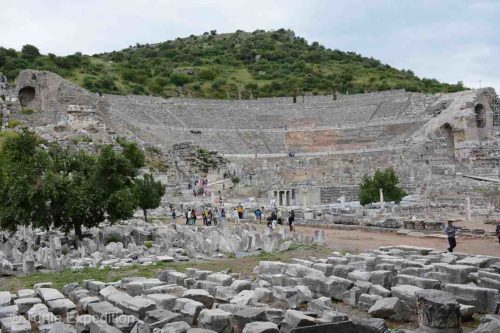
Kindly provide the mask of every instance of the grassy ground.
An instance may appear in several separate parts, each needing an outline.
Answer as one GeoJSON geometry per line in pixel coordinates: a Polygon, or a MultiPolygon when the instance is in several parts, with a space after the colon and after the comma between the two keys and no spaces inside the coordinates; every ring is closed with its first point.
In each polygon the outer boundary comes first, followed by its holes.
{"type": "Polygon", "coordinates": [[[182,272],[189,267],[214,271],[219,271],[228,269],[233,272],[237,272],[244,276],[251,276],[254,268],[262,260],[277,260],[285,262],[289,262],[292,258],[308,258],[312,256],[322,257],[326,256],[332,251],[325,247],[314,245],[293,244],[289,251],[278,253],[262,253],[258,255],[236,258],[216,259],[208,261],[179,262],[173,263],[160,263],[149,265],[136,265],[129,267],[114,269],[107,268],[103,269],[95,268],[89,268],[78,271],[74,271],[68,270],[60,272],[38,273],[25,276],[8,277],[0,278],[0,290],[8,290],[13,292],[23,288],[32,288],[34,284],[42,282],[52,282],[55,288],[61,288],[65,285],[71,283],[79,283],[84,280],[93,279],[106,282],[115,281],[125,277],[138,276],[151,277],[155,277],[158,272],[168,268],[172,268],[182,272]]]}

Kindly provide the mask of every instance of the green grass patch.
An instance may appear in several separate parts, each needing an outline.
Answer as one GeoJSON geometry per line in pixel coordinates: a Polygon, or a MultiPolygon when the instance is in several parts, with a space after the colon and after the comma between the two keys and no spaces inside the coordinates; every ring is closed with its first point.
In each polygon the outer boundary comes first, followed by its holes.
{"type": "Polygon", "coordinates": [[[15,119],[9,119],[7,124],[7,128],[12,129],[13,129],[20,125],[22,123],[19,120],[15,119]]]}
{"type": "Polygon", "coordinates": [[[30,115],[34,113],[35,111],[33,109],[25,107],[22,107],[21,109],[21,113],[25,115],[30,115]]]}

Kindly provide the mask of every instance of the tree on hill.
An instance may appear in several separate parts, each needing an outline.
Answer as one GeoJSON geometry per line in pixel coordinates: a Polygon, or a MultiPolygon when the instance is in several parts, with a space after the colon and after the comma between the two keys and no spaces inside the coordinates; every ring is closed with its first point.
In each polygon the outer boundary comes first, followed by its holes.
{"type": "Polygon", "coordinates": [[[33,59],[41,55],[37,47],[34,46],[29,44],[27,44],[22,47],[22,51],[21,52],[23,57],[30,59],[33,59]]]}
{"type": "Polygon", "coordinates": [[[400,181],[392,168],[390,168],[383,170],[377,170],[372,177],[365,175],[363,178],[359,188],[359,194],[360,204],[364,205],[375,202],[380,201],[380,189],[384,190],[383,191],[384,200],[399,203],[406,194],[399,186],[400,181]]]}
{"type": "Polygon", "coordinates": [[[145,221],[147,222],[147,210],[157,208],[161,203],[161,199],[165,192],[165,188],[160,181],[156,181],[151,174],[144,174],[142,179],[137,177],[134,181],[134,190],[136,198],[138,205],[143,211],[145,221]]]}
{"type": "MultiPolygon", "coordinates": [[[[18,135],[9,136],[4,139],[0,153],[0,229],[15,231],[19,227],[29,225],[46,229],[57,228],[67,233],[74,230],[78,238],[82,238],[82,227],[95,227],[107,219],[110,223],[131,218],[141,198],[135,194],[135,178],[139,169],[144,164],[144,154],[135,144],[128,142],[120,142],[123,148],[120,152],[107,145],[102,147],[96,157],[84,151],[74,152],[53,144],[48,147],[41,145],[41,140],[32,132],[24,128],[18,135]]],[[[151,202],[150,208],[157,207],[151,202]]]]}

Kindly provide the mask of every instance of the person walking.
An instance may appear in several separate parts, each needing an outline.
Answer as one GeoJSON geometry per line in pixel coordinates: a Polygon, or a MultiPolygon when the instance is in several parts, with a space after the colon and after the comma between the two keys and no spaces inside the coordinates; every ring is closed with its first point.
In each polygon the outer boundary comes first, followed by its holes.
{"type": "Polygon", "coordinates": [[[220,212],[220,210],[216,207],[214,210],[213,214],[214,216],[214,225],[217,226],[219,222],[221,217],[220,212]]]}
{"type": "Polygon", "coordinates": [[[208,212],[207,208],[205,208],[202,213],[203,223],[206,227],[208,224],[208,212]]]}
{"type": "Polygon", "coordinates": [[[235,224],[239,224],[240,220],[239,222],[239,214],[236,208],[234,208],[233,211],[233,216],[235,224]]]}
{"type": "Polygon", "coordinates": [[[196,224],[196,220],[197,220],[195,209],[192,209],[191,214],[191,224],[194,225],[196,224]]]}
{"type": "Polygon", "coordinates": [[[274,230],[276,227],[277,221],[278,223],[278,218],[276,213],[277,212],[273,211],[270,218],[271,220],[272,229],[274,230]]]}
{"type": "Polygon", "coordinates": [[[498,238],[500,244],[500,220],[497,221],[496,230],[496,235],[498,238]]]}
{"type": "Polygon", "coordinates": [[[238,217],[239,219],[243,219],[243,215],[244,211],[243,206],[242,208],[241,203],[237,208],[238,217]]]}
{"type": "Polygon", "coordinates": [[[190,213],[191,213],[189,209],[188,208],[185,212],[186,224],[189,224],[190,220],[190,213]]]}
{"type": "Polygon", "coordinates": [[[283,213],[281,209],[278,209],[277,212],[277,223],[280,225],[282,225],[283,221],[283,213]]]}
{"type": "Polygon", "coordinates": [[[223,227],[224,227],[225,223],[226,215],[225,209],[223,207],[220,211],[220,226],[223,227]]]}
{"type": "Polygon", "coordinates": [[[177,216],[175,208],[172,209],[171,217],[172,215],[173,224],[176,224],[176,218],[177,216]]]}
{"type": "Polygon", "coordinates": [[[294,223],[294,221],[295,215],[293,210],[291,210],[289,215],[288,217],[288,221],[290,232],[295,232],[294,223]]]}
{"type": "Polygon", "coordinates": [[[262,218],[262,211],[258,208],[254,211],[255,215],[256,221],[260,223],[262,218]]]}
{"type": "Polygon", "coordinates": [[[457,231],[457,226],[456,228],[453,224],[453,221],[449,220],[448,223],[448,224],[445,229],[445,234],[446,234],[448,238],[449,246],[448,250],[449,252],[453,252],[453,250],[456,246],[456,239],[455,239],[457,231]]]}
{"type": "Polygon", "coordinates": [[[207,218],[208,222],[207,225],[211,226],[212,224],[213,217],[213,213],[211,209],[208,210],[208,214],[207,218]]]}

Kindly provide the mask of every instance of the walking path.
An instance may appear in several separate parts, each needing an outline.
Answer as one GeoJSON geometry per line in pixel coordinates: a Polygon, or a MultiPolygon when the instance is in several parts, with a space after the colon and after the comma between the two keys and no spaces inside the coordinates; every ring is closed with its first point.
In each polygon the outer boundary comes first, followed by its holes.
{"type": "MultiPolygon", "coordinates": [[[[443,234],[443,238],[429,237],[418,237],[396,234],[398,233],[380,232],[373,232],[357,230],[346,230],[324,229],[327,242],[326,245],[335,250],[353,252],[360,252],[377,248],[381,246],[400,245],[404,245],[424,247],[446,250],[448,246],[448,242],[443,234]]],[[[461,237],[457,235],[457,246],[456,251],[471,254],[500,256],[500,245],[497,238],[486,238],[476,237],[472,238],[461,237]]],[[[316,228],[304,226],[296,226],[297,231],[301,231],[305,234],[312,235],[316,228]]]]}

